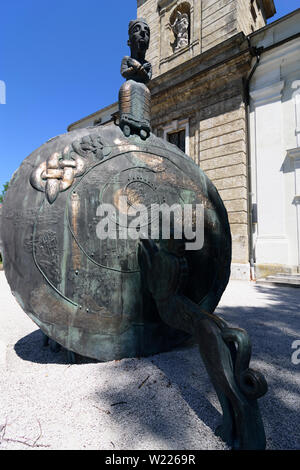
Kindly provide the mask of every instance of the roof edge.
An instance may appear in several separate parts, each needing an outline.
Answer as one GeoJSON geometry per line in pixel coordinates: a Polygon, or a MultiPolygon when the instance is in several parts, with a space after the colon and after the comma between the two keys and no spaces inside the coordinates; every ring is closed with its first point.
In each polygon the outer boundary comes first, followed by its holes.
{"type": "Polygon", "coordinates": [[[103,108],[99,109],[99,110],[80,119],[68,125],[67,130],[67,131],[71,130],[69,129],[75,125],[79,124],[84,121],[92,118],[97,116],[100,112],[106,111],[118,105],[118,102],[115,102],[103,108]]]}

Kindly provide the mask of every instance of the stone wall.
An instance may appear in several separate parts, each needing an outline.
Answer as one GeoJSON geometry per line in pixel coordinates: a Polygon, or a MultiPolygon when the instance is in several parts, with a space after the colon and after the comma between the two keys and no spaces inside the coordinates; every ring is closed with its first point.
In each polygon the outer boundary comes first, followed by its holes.
{"type": "Polygon", "coordinates": [[[237,6],[237,17],[238,29],[244,32],[244,34],[248,35],[257,30],[265,26],[266,22],[263,11],[260,6],[260,0],[239,0],[237,6]]]}
{"type": "Polygon", "coordinates": [[[246,35],[266,25],[264,13],[259,0],[202,0],[202,26],[201,30],[202,38],[202,52],[225,40],[237,33],[242,31],[246,35]]]}
{"type": "Polygon", "coordinates": [[[147,60],[152,63],[153,77],[157,76],[159,72],[160,43],[160,20],[157,5],[157,0],[137,0],[137,17],[142,17],[146,19],[149,25],[151,33],[150,42],[150,46],[147,55],[147,60]]]}
{"type": "Polygon", "coordinates": [[[237,9],[236,0],[202,0],[202,26],[201,30],[202,36],[202,52],[225,40],[232,36],[238,32],[237,14],[236,7],[237,9]]]}
{"type": "Polygon", "coordinates": [[[137,0],[137,16],[147,18],[151,31],[151,39],[147,58],[153,65],[153,79],[159,75],[212,48],[240,32],[244,32],[247,35],[265,25],[263,10],[258,6],[262,3],[258,0],[142,0],[137,0]],[[175,38],[171,25],[175,16],[176,10],[188,12],[190,25],[188,46],[176,51],[172,48],[175,38]]]}
{"type": "Polygon", "coordinates": [[[152,90],[152,126],[157,135],[163,137],[165,127],[172,121],[187,120],[189,125],[188,153],[214,183],[220,193],[228,212],[233,241],[233,263],[244,264],[249,263],[248,238],[248,206],[246,134],[246,112],[244,102],[243,79],[249,69],[249,62],[246,51],[244,56],[236,57],[224,64],[220,64],[196,74],[190,79],[185,80],[182,72],[182,83],[176,83],[176,71],[180,74],[180,67],[173,71],[169,71],[164,80],[159,78],[151,84],[152,90]]]}
{"type": "Polygon", "coordinates": [[[271,24],[261,32],[254,33],[251,37],[252,46],[265,48],[250,84],[250,114],[249,118],[252,192],[252,202],[256,210],[255,224],[253,226],[253,242],[256,277],[263,277],[270,274],[300,271],[300,77],[300,40],[299,35],[300,11],[297,10],[281,20],[271,24]]]}
{"type": "Polygon", "coordinates": [[[153,80],[150,85],[152,96],[152,126],[157,135],[163,137],[170,128],[177,129],[183,121],[188,132],[187,152],[206,173],[216,186],[224,202],[228,212],[233,242],[233,263],[239,266],[249,266],[248,204],[248,181],[246,111],[244,103],[243,81],[249,72],[251,63],[247,42],[244,35],[265,25],[264,10],[259,8],[265,3],[254,0],[138,0],[138,16],[143,16],[148,20],[152,33],[149,51],[147,58],[152,62],[154,70],[153,80]],[[181,8],[190,8],[190,40],[189,45],[176,52],[172,51],[172,29],[170,25],[175,11],[181,8]]]}
{"type": "Polygon", "coordinates": [[[230,223],[233,242],[233,254],[232,259],[233,263],[247,263],[249,258],[248,249],[248,220],[247,169],[246,146],[246,131],[245,108],[240,95],[235,96],[226,100],[227,111],[223,112],[213,117],[204,119],[199,122],[199,150],[200,166],[214,183],[220,194],[227,209],[230,223]]]}

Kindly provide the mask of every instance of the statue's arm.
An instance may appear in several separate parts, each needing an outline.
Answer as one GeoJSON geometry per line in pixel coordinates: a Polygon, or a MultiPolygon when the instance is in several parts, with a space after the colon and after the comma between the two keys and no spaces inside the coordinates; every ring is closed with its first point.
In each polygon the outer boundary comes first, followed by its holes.
{"type": "Polygon", "coordinates": [[[135,68],[131,65],[129,61],[130,57],[126,56],[125,56],[122,61],[121,66],[121,75],[126,79],[128,79],[132,77],[136,72],[135,68]]]}
{"type": "Polygon", "coordinates": [[[129,57],[128,64],[134,68],[136,73],[143,79],[143,81],[147,82],[151,79],[152,75],[152,67],[150,63],[148,62],[144,62],[146,63],[142,64],[137,60],[129,57]]]}
{"type": "Polygon", "coordinates": [[[151,79],[152,75],[152,68],[151,64],[147,61],[143,66],[140,62],[133,58],[126,56],[125,56],[122,61],[121,68],[121,75],[126,79],[135,78],[133,77],[137,75],[136,74],[141,77],[144,82],[148,82],[151,79]]]}

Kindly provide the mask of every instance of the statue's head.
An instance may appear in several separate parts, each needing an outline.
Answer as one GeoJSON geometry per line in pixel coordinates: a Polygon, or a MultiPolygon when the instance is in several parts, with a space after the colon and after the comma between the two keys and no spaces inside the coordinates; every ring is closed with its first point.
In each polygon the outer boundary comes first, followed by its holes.
{"type": "Polygon", "coordinates": [[[172,26],[172,27],[176,27],[177,30],[180,30],[180,32],[183,32],[188,30],[189,24],[189,18],[187,14],[186,13],[182,13],[179,11],[177,11],[176,18],[174,23],[172,26]]]}
{"type": "Polygon", "coordinates": [[[150,29],[145,19],[141,18],[136,18],[138,19],[130,21],[128,31],[129,37],[128,44],[130,47],[132,52],[140,53],[145,54],[149,46],[150,36],[150,29]]]}
{"type": "Polygon", "coordinates": [[[189,19],[187,14],[185,13],[181,15],[179,19],[180,23],[184,29],[188,29],[189,23],[189,19]]]}

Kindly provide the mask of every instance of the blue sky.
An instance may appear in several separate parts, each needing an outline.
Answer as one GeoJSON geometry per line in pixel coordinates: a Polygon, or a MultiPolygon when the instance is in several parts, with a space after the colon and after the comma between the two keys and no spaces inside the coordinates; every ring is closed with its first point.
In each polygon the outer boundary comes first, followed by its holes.
{"type": "MultiPolygon", "coordinates": [[[[25,157],[51,137],[65,132],[69,124],[117,100],[118,91],[123,80],[120,74],[120,63],[123,56],[128,53],[127,40],[128,21],[136,17],[136,0],[113,0],[106,2],[99,0],[9,0],[1,3],[0,51],[0,79],[6,83],[6,105],[0,104],[0,188],[11,176],[25,157]]],[[[300,7],[300,0],[275,0],[277,11],[273,21],[300,7]]]]}

